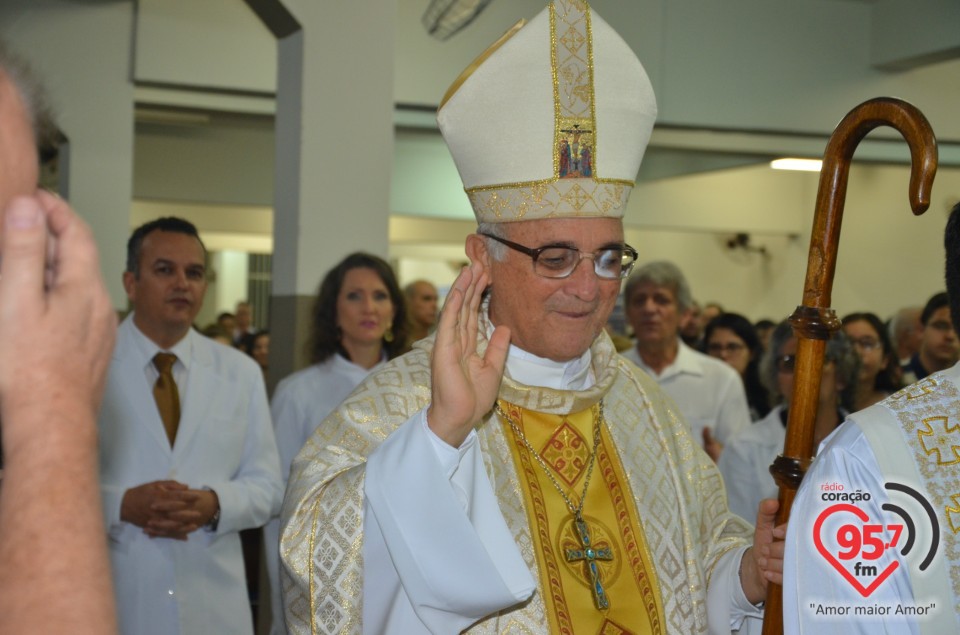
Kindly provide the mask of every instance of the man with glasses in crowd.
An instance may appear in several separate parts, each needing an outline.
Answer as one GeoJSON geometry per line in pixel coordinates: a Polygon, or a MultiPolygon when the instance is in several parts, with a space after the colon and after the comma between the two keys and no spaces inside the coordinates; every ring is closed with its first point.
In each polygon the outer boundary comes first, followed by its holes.
{"type": "Polygon", "coordinates": [[[603,328],[637,255],[624,241],[622,214],[657,112],[651,87],[639,61],[615,32],[582,2],[557,0],[527,25],[509,32],[448,94],[437,115],[479,221],[478,232],[465,239],[470,263],[452,285],[434,338],[374,373],[319,427],[293,463],[282,519],[283,586],[287,625],[292,633],[493,633],[708,632],[729,631],[760,612],[768,580],[779,580],[779,545],[773,543],[775,501],[765,501],[757,532],[727,509],[720,475],[654,381],[618,356],[603,328]]]}
{"type": "Polygon", "coordinates": [[[904,371],[903,384],[910,384],[926,377],[932,373],[947,369],[957,362],[960,354],[960,345],[951,320],[949,302],[947,292],[940,292],[930,298],[924,308],[920,318],[923,328],[920,350],[914,354],[904,371]]]}

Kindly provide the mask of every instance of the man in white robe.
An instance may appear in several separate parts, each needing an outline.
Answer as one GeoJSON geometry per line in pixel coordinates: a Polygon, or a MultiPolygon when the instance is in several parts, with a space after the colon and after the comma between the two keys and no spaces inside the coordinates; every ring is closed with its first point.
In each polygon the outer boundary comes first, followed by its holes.
{"type": "Polygon", "coordinates": [[[162,635],[224,632],[239,635],[253,633],[239,531],[263,526],[276,511],[283,493],[279,462],[262,374],[255,362],[243,353],[207,338],[192,328],[206,291],[206,251],[194,225],[182,219],[170,217],[153,220],[136,229],[128,242],[124,287],[134,310],[120,325],[99,419],[100,445],[100,487],[117,602],[120,632],[126,635],[162,635]],[[170,418],[169,401],[163,399],[164,382],[176,405],[170,418]],[[158,362],[167,357],[166,378],[158,362]]]}
{"type": "Polygon", "coordinates": [[[449,93],[437,116],[481,225],[465,242],[470,264],[454,282],[435,335],[371,375],[315,432],[293,463],[282,515],[283,590],[288,628],[295,633],[500,633],[509,632],[728,633],[759,612],[768,580],[779,581],[780,551],[773,541],[775,503],[764,504],[758,533],[727,510],[721,479],[713,463],[691,438],[688,428],[651,379],[617,356],[603,328],[637,253],[623,242],[622,214],[656,111],[648,79],[627,45],[583,3],[557,0],[526,26],[501,39],[449,93]],[[593,152],[590,176],[559,177],[556,153],[566,138],[593,152]]]}
{"type": "MultiPolygon", "coordinates": [[[[960,454],[960,364],[931,375],[852,416],[825,441],[804,479],[791,510],[784,566],[784,630],[786,634],[846,635],[883,633],[936,634],[960,632],[960,454]]],[[[960,318],[960,205],[955,206],[948,221],[945,242],[947,257],[946,276],[951,316],[955,326],[960,318]]]]}

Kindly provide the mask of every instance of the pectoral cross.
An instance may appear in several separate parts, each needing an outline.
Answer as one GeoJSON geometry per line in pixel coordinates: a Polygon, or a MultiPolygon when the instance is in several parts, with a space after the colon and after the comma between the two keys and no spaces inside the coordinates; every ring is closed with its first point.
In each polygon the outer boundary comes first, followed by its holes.
{"type": "Polygon", "coordinates": [[[568,562],[583,561],[590,581],[596,607],[600,610],[609,609],[609,602],[602,584],[599,568],[598,561],[613,561],[612,549],[608,548],[596,549],[591,545],[591,537],[585,521],[579,517],[574,518],[582,549],[566,549],[566,558],[568,562]]]}

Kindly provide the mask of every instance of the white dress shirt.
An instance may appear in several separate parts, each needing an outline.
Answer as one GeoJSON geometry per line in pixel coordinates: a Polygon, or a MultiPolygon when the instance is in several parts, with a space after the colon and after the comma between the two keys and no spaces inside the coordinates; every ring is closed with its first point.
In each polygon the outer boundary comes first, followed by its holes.
{"type": "Polygon", "coordinates": [[[737,372],[725,362],[708,356],[692,349],[678,338],[678,350],[676,359],[659,374],[644,363],[635,346],[620,354],[648,373],[675,402],[689,425],[694,439],[701,443],[703,429],[710,426],[714,438],[726,445],[737,431],[750,425],[751,419],[742,380],[737,372]]]}

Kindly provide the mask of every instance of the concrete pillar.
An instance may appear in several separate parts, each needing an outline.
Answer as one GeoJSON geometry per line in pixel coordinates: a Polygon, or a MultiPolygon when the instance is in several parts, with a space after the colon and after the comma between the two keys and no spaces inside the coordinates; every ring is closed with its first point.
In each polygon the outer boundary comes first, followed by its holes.
{"type": "Polygon", "coordinates": [[[308,363],[304,348],[310,330],[310,310],[321,276],[347,254],[360,249],[387,258],[389,198],[393,155],[393,88],[396,3],[392,0],[357,0],[350,2],[327,0],[283,0],[280,12],[274,1],[247,0],[278,38],[278,64],[273,279],[273,297],[271,305],[271,389],[278,379],[308,363]]]}

